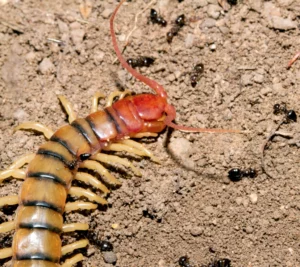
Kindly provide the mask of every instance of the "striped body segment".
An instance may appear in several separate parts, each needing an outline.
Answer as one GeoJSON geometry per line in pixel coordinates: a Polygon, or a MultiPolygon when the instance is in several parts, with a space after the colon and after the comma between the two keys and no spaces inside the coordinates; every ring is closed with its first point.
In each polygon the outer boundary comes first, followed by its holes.
{"type": "Polygon", "coordinates": [[[91,114],[84,119],[82,118],[77,119],[69,125],[64,126],[55,132],[48,142],[42,145],[33,159],[28,166],[26,178],[21,188],[19,196],[19,206],[17,212],[15,224],[16,231],[13,240],[13,255],[14,267],[31,267],[35,266],[58,267],[61,256],[61,245],[60,234],[62,231],[64,210],[66,202],[67,194],[78,168],[79,163],[90,156],[97,153],[110,142],[122,139],[143,131],[148,131],[148,128],[160,130],[164,127],[163,122],[155,123],[143,120],[140,115],[144,116],[145,110],[141,113],[138,108],[134,105],[134,97],[128,97],[114,103],[105,109],[91,114]]]}

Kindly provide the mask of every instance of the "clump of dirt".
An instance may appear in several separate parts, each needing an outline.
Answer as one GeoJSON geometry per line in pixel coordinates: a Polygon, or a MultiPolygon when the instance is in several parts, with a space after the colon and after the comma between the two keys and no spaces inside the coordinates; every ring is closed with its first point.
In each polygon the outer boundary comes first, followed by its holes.
{"type": "MultiPolygon", "coordinates": [[[[300,266],[299,233],[300,229],[299,122],[281,125],[276,136],[268,143],[265,153],[265,168],[272,178],[261,171],[262,144],[283,118],[283,114],[273,115],[273,105],[284,103],[299,115],[300,62],[296,61],[290,69],[286,69],[288,62],[300,49],[299,26],[300,5],[298,0],[242,0],[224,8],[215,0],[164,0],[151,2],[138,0],[125,3],[116,18],[116,32],[120,47],[124,46],[126,38],[134,26],[134,18],[143,8],[148,8],[138,16],[135,30],[131,34],[124,55],[127,59],[144,56],[156,59],[151,66],[138,69],[141,73],[161,83],[168,93],[169,100],[177,110],[177,123],[196,127],[234,129],[243,133],[185,133],[177,131],[165,131],[156,139],[145,139],[141,142],[160,159],[161,164],[157,164],[146,158],[132,157],[124,153],[142,172],[142,177],[136,177],[128,170],[112,170],[124,183],[108,197],[109,207],[105,210],[98,209],[89,213],[71,213],[66,215],[66,222],[88,222],[99,239],[107,240],[113,244],[113,254],[105,254],[93,243],[84,251],[85,258],[81,266],[111,266],[110,262],[117,257],[115,266],[126,267],[166,267],[179,266],[178,261],[181,256],[188,256],[191,266],[201,266],[219,258],[229,258],[233,266],[300,266]],[[233,183],[227,177],[227,172],[234,167],[245,169],[251,167],[259,171],[256,179],[246,179],[233,183]],[[185,15],[186,22],[169,44],[165,37],[181,14],[185,15]],[[166,27],[151,23],[149,18],[152,7],[169,23],[166,27]],[[204,64],[204,70],[196,86],[192,87],[190,77],[195,65],[204,64]]],[[[82,1],[39,1],[1,1],[0,18],[0,152],[0,170],[4,169],[22,155],[34,152],[44,140],[42,136],[26,131],[14,133],[14,127],[25,121],[37,121],[55,129],[67,123],[66,116],[62,111],[56,95],[63,94],[74,104],[74,108],[82,117],[90,113],[90,100],[97,91],[108,94],[120,88],[127,88],[136,93],[152,91],[132,77],[116,62],[109,31],[109,18],[117,4],[115,0],[103,1],[89,1],[85,8],[82,1]]],[[[11,180],[1,184],[0,195],[17,194],[22,182],[11,180]]],[[[63,236],[64,243],[79,240],[85,233],[63,236]]],[[[2,211],[1,221],[11,221],[15,215],[2,211]]],[[[2,266],[10,266],[8,261],[2,266]]]]}

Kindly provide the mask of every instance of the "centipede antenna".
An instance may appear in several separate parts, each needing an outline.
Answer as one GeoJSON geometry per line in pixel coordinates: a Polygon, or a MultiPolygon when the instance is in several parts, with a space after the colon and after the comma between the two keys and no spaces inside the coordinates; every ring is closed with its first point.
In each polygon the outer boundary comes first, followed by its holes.
{"type": "Polygon", "coordinates": [[[167,98],[167,94],[165,90],[162,85],[161,85],[155,81],[141,74],[132,68],[126,61],[122,55],[117,43],[116,37],[114,29],[114,19],[120,7],[126,0],[122,0],[116,8],[113,13],[110,19],[110,29],[112,40],[113,46],[116,54],[122,66],[137,79],[142,82],[149,86],[151,88],[159,95],[164,98],[167,98]]]}
{"type": "Polygon", "coordinates": [[[183,132],[196,132],[215,133],[239,133],[242,131],[230,129],[218,129],[200,128],[188,127],[186,126],[178,125],[172,122],[176,117],[176,112],[175,108],[171,105],[167,105],[165,111],[167,114],[166,118],[165,118],[164,122],[167,126],[177,130],[179,130],[183,132]]]}

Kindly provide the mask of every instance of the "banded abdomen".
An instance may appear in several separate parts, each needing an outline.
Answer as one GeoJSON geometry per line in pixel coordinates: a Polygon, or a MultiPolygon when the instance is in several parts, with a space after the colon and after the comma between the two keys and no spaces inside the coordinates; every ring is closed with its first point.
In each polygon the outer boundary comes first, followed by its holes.
{"type": "MultiPolygon", "coordinates": [[[[118,140],[130,135],[140,132],[147,126],[154,126],[150,123],[146,122],[139,116],[139,112],[131,103],[133,101],[125,99],[118,101],[104,110],[93,113],[84,119],[77,119],[70,124],[61,128],[53,134],[49,141],[40,147],[36,155],[28,166],[26,178],[21,188],[19,196],[19,206],[17,212],[15,224],[16,230],[13,240],[13,256],[14,266],[31,267],[43,266],[44,267],[57,267],[61,256],[61,246],[60,233],[62,232],[63,220],[62,215],[65,207],[67,195],[78,166],[81,161],[98,152],[111,141],[118,140]]],[[[158,125],[162,125],[161,121],[158,125]]]]}

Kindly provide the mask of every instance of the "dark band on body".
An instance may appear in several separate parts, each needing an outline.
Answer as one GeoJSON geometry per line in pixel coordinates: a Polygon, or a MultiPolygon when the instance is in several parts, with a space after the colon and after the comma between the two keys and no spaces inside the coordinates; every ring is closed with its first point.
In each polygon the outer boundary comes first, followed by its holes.
{"type": "Polygon", "coordinates": [[[27,201],[26,200],[24,201],[23,199],[22,204],[25,206],[36,206],[48,208],[57,212],[61,214],[63,213],[63,210],[55,205],[52,204],[44,201],[35,201],[31,200],[27,201]]]}
{"type": "Polygon", "coordinates": [[[63,230],[57,227],[53,227],[53,225],[49,224],[37,223],[37,222],[35,223],[20,223],[19,226],[20,228],[33,229],[43,229],[48,230],[55,233],[60,234],[62,231],[63,230]]]}
{"type": "Polygon", "coordinates": [[[74,170],[74,169],[76,165],[76,160],[69,162],[71,161],[66,160],[64,156],[58,153],[54,152],[50,150],[45,150],[47,149],[40,148],[37,153],[39,155],[43,155],[48,157],[52,157],[59,160],[67,166],[70,170],[74,170]]]}
{"type": "Polygon", "coordinates": [[[50,173],[40,172],[28,172],[27,175],[28,178],[34,177],[33,178],[45,179],[52,180],[52,181],[60,184],[66,187],[67,184],[66,184],[65,180],[56,175],[50,173]]]}
{"type": "Polygon", "coordinates": [[[89,144],[92,144],[92,142],[89,137],[85,130],[77,121],[73,121],[71,124],[72,127],[78,131],[76,132],[78,132],[86,139],[89,144]]]}
{"type": "Polygon", "coordinates": [[[63,140],[60,138],[54,135],[54,137],[53,135],[50,139],[50,141],[57,142],[66,148],[72,155],[76,156],[76,153],[70,149],[69,145],[67,141],[63,140]]]}

